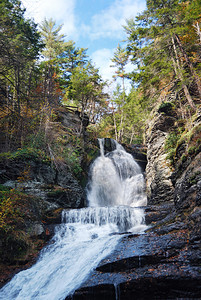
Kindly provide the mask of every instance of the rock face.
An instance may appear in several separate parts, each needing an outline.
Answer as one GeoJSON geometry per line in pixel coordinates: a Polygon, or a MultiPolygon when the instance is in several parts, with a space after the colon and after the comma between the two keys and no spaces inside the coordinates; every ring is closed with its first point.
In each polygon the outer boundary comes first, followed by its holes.
{"type": "Polygon", "coordinates": [[[173,167],[167,157],[165,146],[166,140],[168,136],[174,129],[177,121],[175,117],[166,115],[164,114],[156,113],[155,117],[149,123],[146,134],[147,154],[147,160],[146,173],[147,185],[148,203],[151,205],[174,201],[177,209],[182,209],[195,207],[200,205],[200,188],[201,172],[200,163],[201,159],[200,155],[201,149],[201,111],[198,111],[194,118],[189,131],[184,132],[184,136],[181,140],[178,145],[175,145],[175,165],[173,167]]]}
{"type": "Polygon", "coordinates": [[[32,144],[29,140],[24,142],[31,146],[19,149],[14,143],[8,148],[3,136],[0,145],[0,186],[1,199],[8,198],[12,202],[11,219],[9,213],[7,219],[12,225],[12,230],[7,231],[0,229],[0,286],[10,279],[13,274],[21,269],[28,268],[34,261],[38,253],[41,249],[53,235],[55,224],[61,223],[61,209],[76,208],[84,206],[84,190],[78,180],[79,176],[86,177],[81,168],[83,140],[79,133],[83,132],[87,124],[87,118],[82,119],[77,113],[70,109],[63,107],[57,107],[52,113],[52,117],[45,126],[45,133],[41,130],[41,141],[32,144]],[[75,141],[77,136],[80,143],[78,148],[75,147],[75,141]],[[77,172],[75,171],[74,167],[78,167],[77,172]],[[59,148],[55,151],[54,146],[59,148]]]}
{"type": "Polygon", "coordinates": [[[132,155],[135,160],[141,168],[142,172],[145,172],[147,164],[147,147],[143,145],[139,145],[136,144],[132,145],[123,145],[126,151],[132,155]]]}
{"type": "Polygon", "coordinates": [[[175,149],[175,168],[172,167],[165,151],[165,143],[168,136],[175,125],[176,118],[171,115],[157,113],[150,123],[146,133],[147,151],[147,160],[146,173],[148,197],[148,205],[145,209],[146,217],[146,224],[150,227],[144,235],[124,235],[114,252],[103,260],[82,285],[73,295],[66,298],[75,300],[80,299],[117,299],[121,300],[128,299],[200,299],[201,291],[201,275],[200,271],[201,259],[201,146],[201,112],[198,111],[191,125],[191,131],[184,135],[184,139],[175,149]]]}
{"type": "Polygon", "coordinates": [[[168,299],[187,298],[191,299],[200,297],[201,287],[200,261],[196,251],[193,247],[192,241],[189,241],[189,232],[187,220],[183,220],[181,214],[179,217],[173,209],[174,203],[170,204],[153,206],[146,208],[146,214],[147,222],[151,225],[147,232],[143,235],[131,234],[124,235],[118,245],[114,252],[104,259],[79,289],[70,297],[65,298],[74,300],[81,299],[120,299],[168,299]]]}
{"type": "MultiPolygon", "coordinates": [[[[98,299],[118,300],[131,299],[189,299],[200,298],[201,290],[200,257],[199,253],[200,243],[189,239],[190,232],[187,219],[185,219],[183,214],[179,214],[174,209],[174,203],[152,206],[146,207],[146,220],[150,227],[145,234],[141,235],[135,234],[128,234],[123,236],[114,252],[104,259],[95,270],[91,273],[89,277],[74,294],[65,298],[74,300],[81,299],[89,299],[93,300],[98,299]]],[[[194,212],[195,215],[199,212],[194,212]]]]}
{"type": "Polygon", "coordinates": [[[84,193],[81,187],[78,182],[66,166],[66,169],[58,170],[49,164],[44,163],[40,161],[26,160],[23,161],[14,160],[10,161],[10,160],[0,163],[1,174],[0,175],[0,184],[14,188],[18,188],[29,194],[33,195],[41,199],[46,203],[46,207],[53,208],[57,208],[61,207],[66,208],[77,208],[83,206],[84,197],[84,193]],[[21,182],[20,183],[19,179],[24,170],[28,170],[27,179],[21,182]]]}
{"type": "Polygon", "coordinates": [[[147,190],[148,200],[149,204],[157,204],[166,202],[173,201],[173,196],[174,190],[173,185],[171,179],[172,171],[169,163],[167,159],[167,155],[164,148],[166,138],[171,127],[174,126],[175,119],[172,117],[158,114],[158,116],[151,121],[146,133],[147,155],[146,177],[147,179],[147,190]]]}

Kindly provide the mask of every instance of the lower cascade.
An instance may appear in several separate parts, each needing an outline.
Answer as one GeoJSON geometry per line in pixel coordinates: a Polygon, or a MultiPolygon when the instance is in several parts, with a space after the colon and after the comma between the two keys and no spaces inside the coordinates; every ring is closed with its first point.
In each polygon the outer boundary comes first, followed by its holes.
{"type": "Polygon", "coordinates": [[[104,150],[104,139],[99,140],[100,146],[101,154],[94,162],[90,170],[91,177],[87,189],[88,207],[80,209],[63,210],[62,215],[62,224],[55,226],[55,234],[48,246],[43,249],[36,264],[29,269],[22,271],[15,275],[13,279],[0,290],[0,299],[13,299],[28,300],[32,299],[43,300],[56,300],[63,299],[74,292],[87,278],[92,270],[108,255],[114,250],[123,233],[142,233],[146,227],[144,223],[144,211],[142,207],[146,205],[146,196],[144,192],[144,179],[140,168],[131,155],[127,153],[121,145],[114,141],[113,142],[115,149],[105,155],[104,150]]]}

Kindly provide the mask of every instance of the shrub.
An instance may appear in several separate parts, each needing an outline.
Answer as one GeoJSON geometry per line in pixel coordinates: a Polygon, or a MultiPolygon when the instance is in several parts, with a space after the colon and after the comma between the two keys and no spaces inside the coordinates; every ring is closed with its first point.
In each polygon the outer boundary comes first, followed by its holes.
{"type": "Polygon", "coordinates": [[[178,143],[179,137],[180,139],[180,134],[179,134],[176,132],[170,132],[168,136],[165,143],[165,148],[167,155],[168,153],[167,157],[171,162],[172,166],[174,164],[175,160],[175,156],[178,143]]]}
{"type": "Polygon", "coordinates": [[[42,150],[31,148],[19,148],[17,151],[13,152],[8,152],[0,153],[0,161],[9,160],[24,160],[31,159],[35,161],[42,161],[46,163],[50,163],[50,159],[42,150]]]}
{"type": "Polygon", "coordinates": [[[160,113],[164,113],[168,115],[172,113],[174,108],[174,105],[170,102],[164,102],[159,106],[158,111],[160,113]]]}
{"type": "Polygon", "coordinates": [[[8,191],[12,188],[2,185],[1,183],[0,186],[0,192],[3,191],[8,191]]]}
{"type": "Polygon", "coordinates": [[[168,153],[170,151],[168,150],[175,149],[176,149],[176,146],[180,136],[179,137],[178,133],[174,132],[171,132],[168,136],[165,143],[165,151],[166,149],[168,153]]]}

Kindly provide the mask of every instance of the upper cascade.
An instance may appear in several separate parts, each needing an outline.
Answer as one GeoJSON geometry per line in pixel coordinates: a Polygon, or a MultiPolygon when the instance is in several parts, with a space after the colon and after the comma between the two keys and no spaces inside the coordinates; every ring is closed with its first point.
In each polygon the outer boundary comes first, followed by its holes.
{"type": "Polygon", "coordinates": [[[135,207],[144,206],[147,204],[147,199],[144,191],[145,189],[144,179],[143,175],[139,166],[135,161],[131,154],[127,153],[122,146],[115,141],[116,140],[111,140],[113,151],[109,152],[106,155],[104,152],[104,139],[99,139],[100,149],[101,154],[94,162],[91,168],[91,179],[88,185],[88,191],[87,195],[90,208],[91,207],[95,207],[122,206],[122,205],[135,207]]]}

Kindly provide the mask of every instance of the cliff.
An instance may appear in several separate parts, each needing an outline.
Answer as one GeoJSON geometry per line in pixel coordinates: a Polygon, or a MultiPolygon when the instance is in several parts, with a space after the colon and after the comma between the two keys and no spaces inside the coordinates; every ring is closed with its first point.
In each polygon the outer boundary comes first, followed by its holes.
{"type": "Polygon", "coordinates": [[[151,215],[153,223],[156,222],[155,227],[157,233],[163,234],[173,230],[180,232],[185,231],[188,236],[187,242],[182,249],[186,248],[187,257],[187,261],[191,264],[199,266],[201,259],[200,247],[201,245],[201,156],[201,110],[199,106],[196,112],[189,117],[185,122],[180,120],[178,114],[174,110],[174,116],[161,113],[159,109],[156,111],[147,129],[146,135],[147,149],[148,147],[147,156],[148,163],[146,168],[148,199],[148,210],[152,208],[156,205],[158,212],[151,213],[147,215],[147,221],[151,215]],[[161,213],[164,211],[159,209],[165,204],[171,205],[172,208],[167,217],[162,221],[158,221],[162,218],[161,213]]]}
{"type": "Polygon", "coordinates": [[[74,294],[66,299],[131,299],[135,297],[141,299],[176,299],[181,298],[190,299],[199,298],[201,293],[201,279],[200,272],[201,254],[200,250],[201,244],[201,139],[201,112],[199,107],[189,120],[181,120],[175,109],[164,111],[159,107],[152,112],[152,116],[148,123],[146,134],[147,155],[146,178],[148,201],[148,205],[145,209],[146,217],[146,223],[149,227],[144,235],[135,235],[129,234],[124,236],[113,253],[104,259],[83,284],[74,294]]]}
{"type": "Polygon", "coordinates": [[[0,284],[5,282],[12,274],[20,269],[29,267],[32,262],[36,259],[38,252],[51,237],[54,231],[54,225],[61,222],[60,215],[62,208],[76,208],[84,206],[85,198],[85,192],[82,182],[88,177],[83,167],[85,159],[85,143],[83,134],[80,134],[80,130],[87,125],[84,119],[84,124],[77,113],[63,107],[57,107],[43,129],[38,132],[24,147],[15,149],[15,151],[11,151],[5,152],[4,146],[6,143],[1,143],[0,164],[0,214],[1,218],[0,223],[0,267],[1,271],[0,284]]]}

